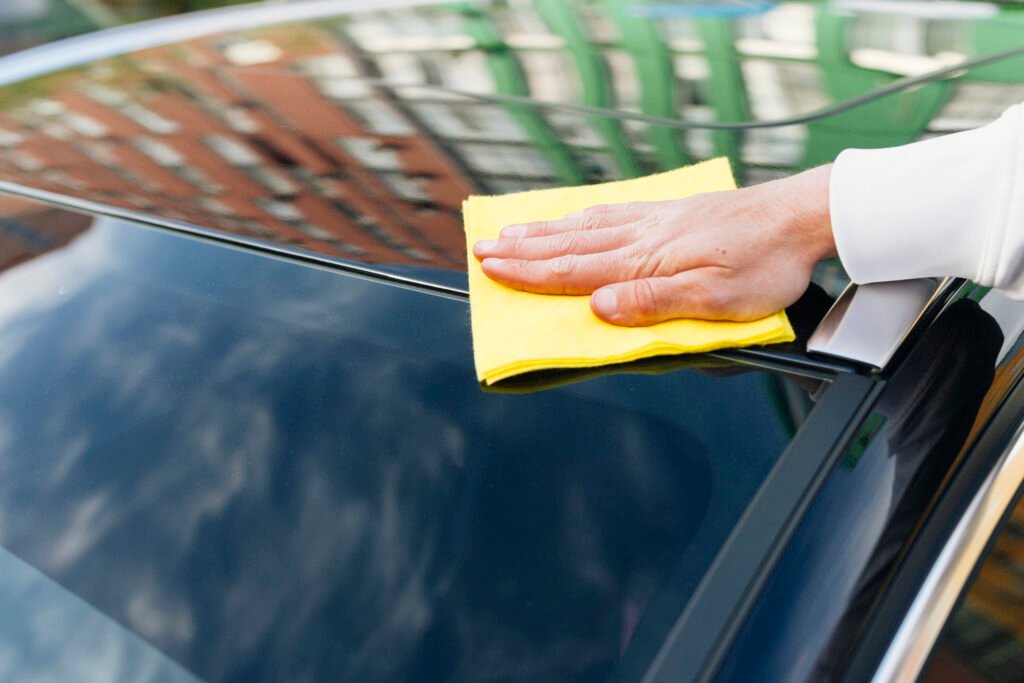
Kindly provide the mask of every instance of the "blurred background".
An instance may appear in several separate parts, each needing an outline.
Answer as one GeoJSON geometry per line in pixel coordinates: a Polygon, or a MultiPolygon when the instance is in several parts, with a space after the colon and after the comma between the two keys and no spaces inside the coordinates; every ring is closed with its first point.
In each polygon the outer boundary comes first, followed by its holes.
{"type": "Polygon", "coordinates": [[[120,24],[196,10],[248,2],[253,0],[1,0],[0,5],[0,54],[7,54],[24,48],[62,38],[120,24]]]}

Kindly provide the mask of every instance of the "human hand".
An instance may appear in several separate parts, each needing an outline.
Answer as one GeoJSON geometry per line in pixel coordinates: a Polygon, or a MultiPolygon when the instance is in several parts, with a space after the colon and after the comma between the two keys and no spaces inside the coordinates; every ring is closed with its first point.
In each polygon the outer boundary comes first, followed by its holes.
{"type": "Polygon", "coordinates": [[[591,308],[598,317],[617,325],[642,326],[678,317],[743,321],[761,318],[793,304],[808,287],[814,264],[837,253],[829,220],[828,185],[831,166],[823,166],[795,176],[747,188],[696,195],[684,199],[599,206],[557,220],[505,227],[498,240],[478,241],[473,250],[487,276],[515,289],[548,294],[591,294],[591,308]]]}

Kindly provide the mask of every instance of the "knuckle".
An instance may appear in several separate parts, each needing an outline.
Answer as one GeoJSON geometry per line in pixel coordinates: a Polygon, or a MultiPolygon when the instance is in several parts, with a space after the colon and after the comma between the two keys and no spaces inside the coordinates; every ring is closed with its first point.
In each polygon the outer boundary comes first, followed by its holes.
{"type": "Polygon", "coordinates": [[[600,214],[584,214],[579,223],[581,230],[595,230],[601,226],[600,214]]]}
{"type": "Polygon", "coordinates": [[[624,247],[623,258],[624,274],[631,279],[637,279],[657,274],[659,263],[656,252],[651,250],[647,245],[641,242],[636,242],[624,247]]]}
{"type": "Polygon", "coordinates": [[[725,312],[728,308],[729,304],[729,297],[722,289],[703,285],[694,285],[692,292],[692,298],[697,308],[706,313],[717,314],[725,312]]]}
{"type": "Polygon", "coordinates": [[[551,273],[560,276],[568,275],[574,272],[577,266],[578,258],[574,255],[571,254],[555,258],[548,261],[548,268],[551,273]]]}
{"type": "Polygon", "coordinates": [[[610,207],[606,204],[598,204],[585,208],[582,213],[585,216],[589,216],[602,215],[608,212],[610,207]]]}
{"type": "Polygon", "coordinates": [[[521,237],[508,238],[508,252],[511,256],[516,258],[521,257],[524,252],[525,239],[521,237]]]}
{"type": "Polygon", "coordinates": [[[521,279],[528,274],[526,266],[526,262],[520,260],[510,259],[505,262],[505,267],[509,272],[512,275],[517,278],[521,279]]]}
{"type": "Polygon", "coordinates": [[[640,231],[644,231],[651,228],[657,224],[659,220],[659,214],[652,212],[645,212],[636,219],[633,224],[634,229],[640,231]]]}
{"type": "Polygon", "coordinates": [[[556,249],[561,252],[569,253],[574,252],[579,242],[578,231],[568,231],[557,235],[554,238],[556,249]]]}
{"type": "Polygon", "coordinates": [[[633,304],[636,311],[643,316],[652,316],[658,312],[659,304],[659,299],[652,283],[648,280],[636,280],[632,289],[633,299],[633,304]]]}

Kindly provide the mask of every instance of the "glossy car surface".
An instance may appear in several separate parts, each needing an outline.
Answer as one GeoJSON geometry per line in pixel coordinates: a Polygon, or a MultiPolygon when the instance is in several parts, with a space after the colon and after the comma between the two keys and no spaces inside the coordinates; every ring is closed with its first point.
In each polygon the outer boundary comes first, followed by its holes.
{"type": "Polygon", "coordinates": [[[1023,97],[1019,9],[939,18],[798,3],[731,6],[570,2],[322,3],[251,7],[119,29],[0,60],[0,340],[0,606],[0,679],[211,681],[613,681],[865,679],[874,671],[945,536],[921,531],[942,512],[955,520],[1000,451],[995,425],[1017,424],[1021,306],[957,282],[921,317],[891,364],[879,370],[806,353],[803,344],[847,280],[836,263],[821,267],[813,289],[790,311],[801,337],[792,345],[639,363],[604,374],[550,373],[482,390],[472,370],[460,205],[465,196],[629,177],[724,153],[742,182],[762,182],[829,159],[844,147],[892,145],[980,124],[1023,97]],[[967,72],[951,64],[1016,49],[967,72]]]}

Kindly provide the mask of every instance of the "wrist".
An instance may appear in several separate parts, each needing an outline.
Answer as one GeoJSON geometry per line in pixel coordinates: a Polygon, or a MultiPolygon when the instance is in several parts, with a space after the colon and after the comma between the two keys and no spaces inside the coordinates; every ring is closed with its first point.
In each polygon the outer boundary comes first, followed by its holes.
{"type": "Polygon", "coordinates": [[[778,181],[774,206],[779,218],[778,227],[783,231],[792,247],[804,255],[811,265],[837,255],[830,214],[829,189],[832,165],[826,164],[778,181]]]}

